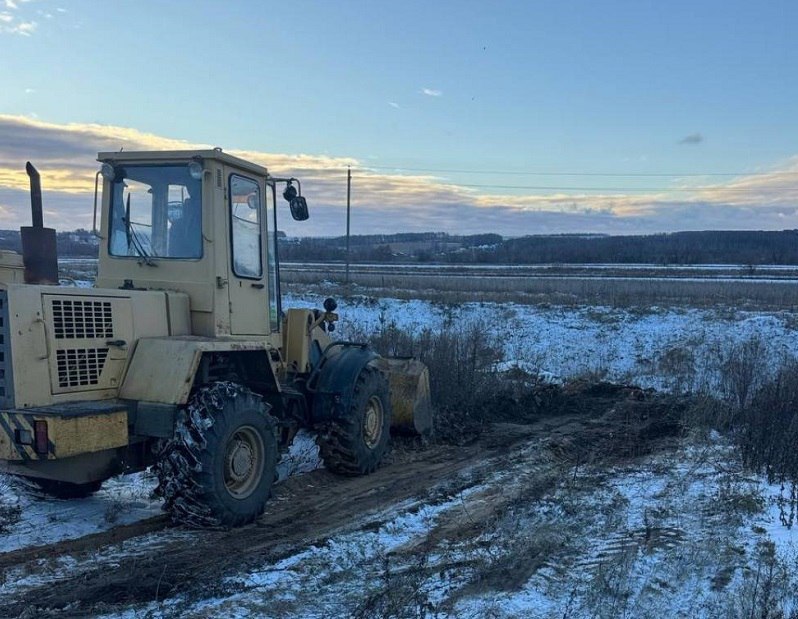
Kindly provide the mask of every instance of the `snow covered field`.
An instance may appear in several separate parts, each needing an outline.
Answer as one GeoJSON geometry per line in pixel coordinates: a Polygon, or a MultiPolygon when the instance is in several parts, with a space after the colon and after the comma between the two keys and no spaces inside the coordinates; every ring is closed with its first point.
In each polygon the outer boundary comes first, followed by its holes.
{"type": "MultiPolygon", "coordinates": [[[[420,300],[377,299],[365,295],[339,301],[337,312],[341,317],[336,335],[343,338],[355,337],[394,325],[401,330],[417,333],[424,329],[460,328],[465,325],[476,325],[496,338],[504,350],[503,367],[518,366],[531,372],[556,376],[565,379],[587,374],[613,381],[633,383],[662,390],[680,389],[719,388],[719,367],[736,346],[753,339],[760,341],[770,370],[784,363],[784,359],[798,357],[798,314],[787,311],[738,311],[727,308],[708,309],[652,308],[646,311],[595,306],[576,307],[534,306],[511,303],[479,303],[441,304],[420,300]]],[[[324,295],[286,295],[284,307],[321,307],[324,295]]]]}
{"type": "Polygon", "coordinates": [[[592,469],[562,470],[540,458],[540,444],[532,443],[514,451],[502,471],[425,503],[417,500],[373,517],[376,526],[341,534],[277,562],[227,578],[217,594],[198,600],[178,598],[106,616],[130,619],[145,616],[230,617],[447,617],[537,617],[544,618],[689,617],[693,618],[790,616],[798,610],[795,568],[798,564],[798,531],[784,525],[784,492],[745,475],[734,452],[715,434],[707,441],[684,440],[679,448],[611,470],[592,469]],[[539,483],[542,472],[555,480],[554,490],[537,497],[532,481],[539,483]]]}
{"type": "MultiPolygon", "coordinates": [[[[724,438],[714,435],[682,437],[671,449],[609,469],[585,465],[575,468],[551,459],[537,441],[519,445],[492,472],[460,480],[455,488],[430,487],[428,495],[401,502],[288,557],[229,576],[201,598],[180,596],[111,612],[107,617],[384,617],[770,617],[797,613],[798,528],[789,487],[772,486],[744,471],[739,457],[724,438]],[[538,493],[540,478],[550,485],[538,493]]],[[[338,337],[350,338],[393,326],[411,332],[477,324],[502,344],[501,370],[517,366],[530,372],[565,379],[584,375],[664,390],[723,389],[719,369],[739,345],[752,340],[758,341],[766,373],[798,353],[798,316],[791,312],[744,312],[725,309],[652,309],[645,312],[605,307],[549,307],[502,303],[439,304],[420,300],[377,299],[365,296],[339,299],[338,337]]],[[[157,515],[160,505],[150,495],[155,480],[145,474],[110,480],[95,497],[70,502],[37,497],[14,480],[2,479],[1,508],[19,507],[19,518],[0,531],[0,553],[77,538],[157,515]]],[[[0,590],[10,597],[33,586],[77,576],[94,561],[110,563],[189,531],[164,531],[106,548],[82,564],[63,556],[34,577],[8,570],[0,590]]],[[[303,433],[280,465],[280,480],[318,468],[318,453],[311,435],[303,433]]],[[[283,307],[322,307],[323,294],[286,295],[283,307]]]]}

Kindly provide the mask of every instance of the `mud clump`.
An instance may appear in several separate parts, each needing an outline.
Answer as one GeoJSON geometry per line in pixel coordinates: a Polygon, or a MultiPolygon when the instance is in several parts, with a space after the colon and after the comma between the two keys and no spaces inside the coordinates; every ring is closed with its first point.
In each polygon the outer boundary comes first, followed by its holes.
{"type": "Polygon", "coordinates": [[[543,420],[571,416],[589,421],[584,437],[580,437],[580,448],[588,447],[592,450],[604,450],[608,456],[631,457],[648,453],[653,442],[679,436],[683,431],[686,419],[699,403],[689,397],[663,394],[636,386],[603,382],[575,381],[564,385],[512,382],[490,393],[481,394],[476,401],[465,407],[439,410],[436,417],[435,441],[444,444],[464,445],[475,441],[487,430],[497,424],[531,424],[543,420]]]}

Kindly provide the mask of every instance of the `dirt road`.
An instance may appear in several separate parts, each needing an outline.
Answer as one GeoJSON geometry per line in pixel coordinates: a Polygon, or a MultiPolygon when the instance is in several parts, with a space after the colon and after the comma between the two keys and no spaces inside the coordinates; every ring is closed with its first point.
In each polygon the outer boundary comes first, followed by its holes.
{"type": "MultiPolygon", "coordinates": [[[[633,389],[622,388],[574,393],[555,416],[542,417],[527,424],[492,424],[477,440],[467,445],[435,445],[424,448],[398,444],[386,465],[368,477],[339,478],[322,469],[280,483],[264,514],[255,525],[232,531],[191,531],[169,527],[165,518],[156,518],[72,541],[0,554],[2,581],[12,592],[0,601],[0,617],[89,616],[174,597],[208,595],[221,587],[223,579],[287,557],[341,532],[374,527],[400,509],[441,500],[487,479],[492,474],[512,467],[523,449],[531,462],[543,462],[546,466],[525,465],[526,486],[543,488],[554,472],[594,456],[615,453],[610,445],[621,446],[621,451],[639,451],[642,436],[657,439],[666,432],[650,429],[663,424],[654,414],[670,406],[633,389]],[[70,570],[58,569],[66,564],[73,566],[70,570]]],[[[468,533],[451,521],[433,533],[437,537],[460,536],[468,533]]]]}

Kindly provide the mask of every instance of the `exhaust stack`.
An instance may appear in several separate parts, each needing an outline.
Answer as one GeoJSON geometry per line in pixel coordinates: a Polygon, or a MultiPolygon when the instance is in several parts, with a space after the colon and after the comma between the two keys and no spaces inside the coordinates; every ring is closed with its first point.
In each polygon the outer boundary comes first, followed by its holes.
{"type": "Polygon", "coordinates": [[[51,228],[45,228],[43,224],[43,208],[40,175],[32,163],[26,162],[26,171],[30,179],[32,226],[24,226],[20,228],[24,269],[24,279],[27,284],[58,284],[58,272],[56,238],[55,230],[51,228]]]}

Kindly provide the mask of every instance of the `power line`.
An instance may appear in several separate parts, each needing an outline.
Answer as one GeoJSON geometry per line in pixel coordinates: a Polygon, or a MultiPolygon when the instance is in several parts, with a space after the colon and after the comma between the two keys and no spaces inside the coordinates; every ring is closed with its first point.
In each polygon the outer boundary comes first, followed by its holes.
{"type": "MultiPolygon", "coordinates": [[[[473,184],[453,183],[460,187],[504,189],[514,189],[548,191],[597,191],[630,192],[640,191],[647,192],[694,192],[715,190],[726,192],[749,192],[754,191],[758,188],[725,187],[721,185],[689,187],[628,187],[556,186],[510,185],[486,184],[473,184]]],[[[770,186],[766,189],[793,189],[797,186],[788,185],[779,187],[770,186]]]]}
{"type": "Polygon", "coordinates": [[[378,166],[371,165],[358,168],[363,171],[376,170],[388,170],[395,171],[470,174],[482,174],[516,176],[562,176],[585,177],[616,177],[620,178],[633,177],[649,177],[672,178],[695,177],[714,177],[798,175],[798,171],[748,172],[718,172],[696,173],[613,173],[591,172],[561,172],[502,170],[476,170],[431,168],[392,166],[378,166]]]}

